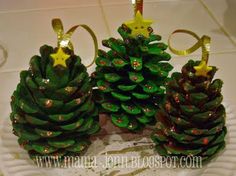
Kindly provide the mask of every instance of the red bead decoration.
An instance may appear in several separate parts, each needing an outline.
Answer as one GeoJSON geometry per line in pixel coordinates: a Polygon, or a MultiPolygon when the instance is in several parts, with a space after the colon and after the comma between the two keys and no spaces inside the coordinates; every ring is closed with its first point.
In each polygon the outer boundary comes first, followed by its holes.
{"type": "Polygon", "coordinates": [[[207,145],[209,142],[208,138],[204,138],[203,140],[203,144],[207,145]]]}

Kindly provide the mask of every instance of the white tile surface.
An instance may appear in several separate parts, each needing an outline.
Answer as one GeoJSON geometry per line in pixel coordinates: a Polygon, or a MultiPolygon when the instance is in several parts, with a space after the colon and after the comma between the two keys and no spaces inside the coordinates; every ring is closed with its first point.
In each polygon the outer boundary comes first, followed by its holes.
{"type": "Polygon", "coordinates": [[[0,76],[0,83],[1,87],[0,98],[0,117],[4,110],[5,106],[1,106],[4,104],[7,104],[7,106],[10,102],[11,96],[17,85],[20,80],[19,72],[11,72],[7,73],[1,73],[0,76]]]}
{"type": "Polygon", "coordinates": [[[68,1],[62,0],[19,0],[0,0],[0,13],[12,11],[22,11],[29,10],[44,9],[61,8],[70,7],[87,6],[93,6],[98,5],[98,0],[66,0],[68,1]]]}
{"type": "Polygon", "coordinates": [[[236,25],[235,21],[236,13],[235,7],[236,9],[236,1],[234,0],[203,0],[203,1],[214,16],[216,19],[220,24],[226,31],[226,32],[230,34],[230,36],[234,41],[236,47],[236,25]]]}
{"type": "MultiPolygon", "coordinates": [[[[4,66],[0,70],[5,71],[13,69],[17,69],[28,68],[28,64],[29,60],[33,55],[38,54],[39,47],[44,44],[49,44],[56,47],[56,35],[52,29],[51,24],[51,19],[57,17],[61,18],[64,23],[64,29],[67,30],[73,25],[80,24],[86,24],[90,26],[96,33],[99,41],[109,36],[106,30],[104,21],[99,6],[93,6],[89,7],[83,7],[68,9],[43,10],[41,11],[32,11],[17,13],[5,13],[0,15],[0,41],[4,41],[4,42],[9,54],[8,60],[4,66]]],[[[91,37],[83,29],[79,29],[79,31],[74,33],[73,40],[75,51],[79,50],[78,54],[82,57],[83,63],[88,64],[93,56],[93,45],[91,37]]]]}
{"type": "MultiPolygon", "coordinates": [[[[153,19],[155,23],[153,25],[154,31],[159,34],[163,36],[163,41],[167,41],[167,39],[170,33],[177,29],[182,29],[182,28],[191,30],[195,32],[200,36],[205,35],[209,35],[212,39],[211,51],[214,53],[220,52],[231,51],[236,49],[235,47],[225,34],[222,32],[220,28],[210,16],[200,2],[196,1],[159,1],[155,2],[146,3],[144,9],[144,17],[148,19],[153,19]]],[[[124,22],[132,18],[133,16],[132,5],[128,4],[118,4],[114,5],[108,5],[104,6],[104,9],[112,36],[118,37],[117,28],[124,22]]],[[[191,46],[194,42],[194,40],[190,40],[187,38],[181,38],[176,41],[176,45],[181,49],[191,46]]],[[[197,53],[201,53],[200,49],[197,53]]]]}

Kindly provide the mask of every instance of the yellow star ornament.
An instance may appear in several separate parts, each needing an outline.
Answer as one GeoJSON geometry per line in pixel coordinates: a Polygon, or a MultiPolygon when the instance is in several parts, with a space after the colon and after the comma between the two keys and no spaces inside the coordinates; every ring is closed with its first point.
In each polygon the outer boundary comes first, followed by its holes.
{"type": "Polygon", "coordinates": [[[151,21],[153,20],[147,20],[143,19],[142,15],[138,10],[135,16],[134,20],[130,21],[124,23],[127,27],[131,29],[131,36],[135,37],[139,35],[143,35],[145,37],[149,37],[150,33],[148,29],[153,22],[151,21]]]}
{"type": "Polygon", "coordinates": [[[70,58],[70,55],[68,55],[64,52],[62,48],[60,47],[57,51],[57,52],[50,55],[54,61],[53,67],[58,66],[56,65],[60,65],[64,67],[67,67],[66,62],[66,60],[70,58]]]}
{"type": "Polygon", "coordinates": [[[212,70],[212,67],[207,66],[206,61],[201,61],[201,63],[197,66],[194,67],[195,71],[196,69],[195,75],[198,76],[202,76],[207,77],[208,72],[212,70]]]}

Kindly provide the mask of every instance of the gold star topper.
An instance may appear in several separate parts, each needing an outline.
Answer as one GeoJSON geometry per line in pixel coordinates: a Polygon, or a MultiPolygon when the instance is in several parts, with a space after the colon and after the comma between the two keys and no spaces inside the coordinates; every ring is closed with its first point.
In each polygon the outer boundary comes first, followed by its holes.
{"type": "Polygon", "coordinates": [[[57,35],[57,38],[58,42],[57,42],[59,50],[55,53],[50,55],[54,61],[54,67],[58,65],[60,65],[67,68],[66,61],[69,57],[70,59],[70,55],[68,55],[64,52],[62,48],[67,48],[71,50],[72,51],[74,51],[73,45],[71,41],[71,38],[73,34],[78,27],[81,27],[87,31],[91,36],[93,40],[95,53],[94,57],[91,63],[87,66],[85,67],[89,67],[92,66],[95,61],[96,57],[97,59],[98,48],[98,44],[97,39],[94,33],[90,27],[84,24],[81,24],[71,27],[65,34],[62,22],[60,19],[57,18],[52,20],[52,26],[57,35]]]}
{"type": "Polygon", "coordinates": [[[195,71],[196,69],[195,75],[198,76],[202,76],[207,77],[208,75],[208,71],[209,73],[212,69],[212,67],[208,66],[207,67],[206,61],[202,60],[199,65],[194,67],[195,71]]]}
{"type": "Polygon", "coordinates": [[[56,65],[60,65],[66,68],[67,67],[66,62],[66,60],[70,58],[70,55],[67,55],[60,46],[56,53],[54,53],[50,55],[52,58],[54,62],[53,67],[58,66],[56,65]]]}
{"type": "Polygon", "coordinates": [[[148,29],[153,22],[151,21],[153,20],[145,20],[140,12],[141,11],[137,11],[136,15],[135,16],[134,20],[129,21],[124,23],[127,27],[131,29],[131,36],[135,37],[139,35],[143,35],[145,37],[149,37],[150,33],[149,29],[148,29]]]}

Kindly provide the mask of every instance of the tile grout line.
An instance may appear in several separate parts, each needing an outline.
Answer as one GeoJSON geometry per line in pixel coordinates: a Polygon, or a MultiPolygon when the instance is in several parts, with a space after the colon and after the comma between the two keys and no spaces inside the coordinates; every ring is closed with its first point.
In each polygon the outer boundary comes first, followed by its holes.
{"type": "Polygon", "coordinates": [[[217,24],[220,28],[221,30],[227,37],[232,43],[236,48],[236,42],[232,39],[230,35],[227,31],[226,29],[225,31],[225,29],[219,22],[212,12],[203,1],[204,0],[198,0],[202,5],[210,16],[217,24]]]}
{"type": "Polygon", "coordinates": [[[105,23],[105,24],[109,37],[111,37],[111,32],[108,22],[107,17],[106,17],[102,2],[100,1],[102,0],[98,0],[100,9],[102,14],[103,19],[105,23]]]}

